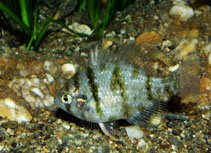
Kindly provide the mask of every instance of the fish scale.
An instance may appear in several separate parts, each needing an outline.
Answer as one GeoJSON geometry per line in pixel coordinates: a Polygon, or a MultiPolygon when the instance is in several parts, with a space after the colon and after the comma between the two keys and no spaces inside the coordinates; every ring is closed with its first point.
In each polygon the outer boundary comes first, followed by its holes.
{"type": "Polygon", "coordinates": [[[68,80],[61,91],[55,96],[55,104],[59,107],[71,114],[83,120],[96,123],[100,123],[111,122],[120,119],[125,119],[132,124],[141,125],[150,125],[153,119],[157,117],[160,121],[163,111],[162,104],[168,100],[173,95],[177,94],[180,88],[179,84],[179,80],[175,72],[165,76],[154,76],[147,73],[140,67],[132,62],[128,62],[126,58],[119,57],[116,54],[100,53],[96,50],[93,54],[95,56],[90,56],[89,60],[89,64],[77,72],[73,77],[68,80]]]}

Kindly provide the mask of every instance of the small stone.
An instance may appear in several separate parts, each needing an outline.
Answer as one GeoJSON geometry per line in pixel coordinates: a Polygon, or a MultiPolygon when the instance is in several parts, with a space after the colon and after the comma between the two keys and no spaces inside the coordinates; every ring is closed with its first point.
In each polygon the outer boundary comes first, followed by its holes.
{"type": "Polygon", "coordinates": [[[49,61],[45,61],[43,65],[43,69],[47,70],[45,71],[50,71],[51,69],[50,70],[52,63],[49,61]]]}
{"type": "Polygon", "coordinates": [[[203,47],[203,52],[207,57],[211,52],[211,42],[207,44],[203,47]]]}
{"type": "Polygon", "coordinates": [[[207,78],[202,78],[200,81],[200,91],[211,91],[211,79],[207,78]]]}
{"type": "Polygon", "coordinates": [[[128,138],[132,138],[139,139],[143,137],[143,132],[140,127],[136,126],[130,126],[125,128],[128,136],[130,137],[128,138]]]}
{"type": "Polygon", "coordinates": [[[71,128],[69,123],[65,122],[64,122],[62,126],[66,129],[69,130],[71,129],[69,128],[71,128]]]}
{"type": "Polygon", "coordinates": [[[39,88],[31,88],[31,91],[35,93],[37,95],[42,98],[44,98],[44,94],[42,92],[39,88]]]}
{"type": "Polygon", "coordinates": [[[5,117],[11,120],[19,122],[26,121],[24,122],[31,121],[32,117],[29,111],[24,107],[19,104],[18,103],[18,102],[9,97],[6,97],[8,98],[0,99],[0,116],[5,117]]]}
{"type": "Polygon", "coordinates": [[[210,120],[211,116],[211,114],[208,110],[207,112],[202,114],[202,118],[207,119],[205,120],[210,120]]]}
{"type": "Polygon", "coordinates": [[[161,36],[157,32],[153,31],[149,32],[145,32],[141,34],[137,37],[135,41],[137,45],[138,44],[141,44],[149,42],[161,42],[162,40],[161,36]]]}
{"type": "Polygon", "coordinates": [[[65,63],[67,64],[62,65],[62,72],[65,73],[69,73],[73,75],[74,73],[75,75],[76,70],[74,65],[70,63],[65,63]]]}
{"type": "Polygon", "coordinates": [[[44,106],[48,106],[46,107],[51,106],[54,104],[54,98],[50,95],[46,95],[43,101],[44,106]]]}
{"type": "Polygon", "coordinates": [[[178,34],[184,37],[193,38],[198,38],[200,35],[200,31],[197,29],[193,29],[189,30],[183,30],[178,32],[178,34]]]}
{"type": "Polygon", "coordinates": [[[28,74],[27,70],[20,70],[19,73],[21,77],[26,77],[29,73],[28,74]]]}
{"type": "Polygon", "coordinates": [[[111,31],[113,32],[107,33],[105,37],[108,38],[112,38],[116,36],[116,35],[115,31],[111,31]]]}
{"type": "MultiPolygon", "coordinates": [[[[81,23],[74,22],[73,24],[68,26],[68,27],[74,31],[79,33],[83,33],[89,35],[91,35],[93,31],[92,31],[90,27],[84,24],[79,24],[81,23]]],[[[71,33],[66,29],[65,28],[61,30],[65,31],[63,32],[71,33]]]]}
{"type": "Polygon", "coordinates": [[[177,57],[175,58],[180,60],[183,59],[188,55],[191,53],[195,52],[196,50],[196,46],[198,42],[198,40],[196,39],[187,39],[189,40],[184,40],[180,42],[180,43],[176,48],[175,50],[176,52],[175,56],[177,57]]]}
{"type": "Polygon", "coordinates": [[[180,20],[181,21],[186,21],[192,17],[193,17],[194,13],[193,9],[190,7],[186,5],[176,4],[178,5],[175,5],[170,9],[169,14],[173,17],[180,20]]]}
{"type": "Polygon", "coordinates": [[[171,72],[174,72],[178,70],[180,66],[181,65],[177,64],[173,66],[171,66],[167,69],[171,72]]]}
{"type": "Polygon", "coordinates": [[[105,41],[104,45],[104,49],[108,49],[108,47],[110,47],[113,43],[114,42],[110,40],[106,40],[108,41],[105,41]]]}
{"type": "Polygon", "coordinates": [[[47,83],[52,83],[54,80],[53,76],[47,73],[46,72],[47,83]]]}
{"type": "Polygon", "coordinates": [[[138,143],[138,144],[137,148],[140,149],[144,149],[142,148],[146,147],[146,142],[142,139],[140,139],[138,143]]]}

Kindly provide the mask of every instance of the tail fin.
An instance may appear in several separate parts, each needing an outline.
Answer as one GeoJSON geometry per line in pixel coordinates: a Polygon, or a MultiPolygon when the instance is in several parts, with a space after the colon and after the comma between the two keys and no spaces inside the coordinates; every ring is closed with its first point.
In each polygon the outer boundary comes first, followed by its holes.
{"type": "Polygon", "coordinates": [[[200,61],[196,59],[191,59],[190,57],[184,60],[183,60],[182,64],[179,70],[178,70],[180,81],[180,85],[181,89],[179,95],[182,99],[182,103],[195,102],[199,101],[198,100],[198,97],[200,89],[200,79],[199,75],[200,67],[200,61]]]}

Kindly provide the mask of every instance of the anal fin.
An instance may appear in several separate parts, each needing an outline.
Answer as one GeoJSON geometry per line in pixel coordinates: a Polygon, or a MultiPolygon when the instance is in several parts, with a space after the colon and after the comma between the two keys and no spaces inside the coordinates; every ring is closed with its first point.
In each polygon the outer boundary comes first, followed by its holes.
{"type": "Polygon", "coordinates": [[[156,102],[158,101],[154,102],[152,106],[134,114],[133,114],[131,118],[127,119],[127,120],[129,123],[141,126],[148,127],[158,126],[162,121],[163,120],[166,109],[166,103],[164,102],[156,102]]]}

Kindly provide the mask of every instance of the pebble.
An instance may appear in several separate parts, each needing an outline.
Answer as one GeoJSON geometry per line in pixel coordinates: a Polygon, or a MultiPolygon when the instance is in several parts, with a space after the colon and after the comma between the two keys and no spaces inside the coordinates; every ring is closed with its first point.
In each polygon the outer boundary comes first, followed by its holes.
{"type": "Polygon", "coordinates": [[[32,116],[28,110],[23,106],[21,106],[18,102],[13,99],[9,97],[2,99],[0,99],[0,116],[5,117],[11,120],[19,122],[25,121],[23,122],[31,121],[32,117],[32,116]]]}
{"type": "Polygon", "coordinates": [[[110,40],[106,40],[104,44],[104,49],[108,49],[113,43],[114,42],[110,40]]]}
{"type": "Polygon", "coordinates": [[[50,73],[51,74],[55,74],[57,71],[57,67],[53,65],[55,64],[51,61],[47,60],[45,61],[44,61],[43,65],[43,69],[50,73]]]}
{"type": "Polygon", "coordinates": [[[106,34],[105,37],[108,38],[114,38],[116,36],[116,32],[114,31],[111,32],[106,34]]]}
{"type": "Polygon", "coordinates": [[[44,98],[44,96],[42,92],[41,92],[39,88],[31,88],[31,91],[35,93],[37,95],[42,98],[44,98]]]}
{"type": "Polygon", "coordinates": [[[197,29],[193,29],[189,30],[183,30],[178,32],[178,34],[184,37],[193,38],[198,38],[200,35],[200,31],[197,29]]]}
{"type": "Polygon", "coordinates": [[[45,83],[48,83],[52,83],[54,80],[53,76],[48,73],[46,73],[46,82],[45,81],[45,78],[44,81],[45,83]]]}
{"type": "Polygon", "coordinates": [[[142,139],[140,139],[137,146],[138,149],[143,149],[143,147],[146,147],[146,142],[142,139]]]}
{"type": "Polygon", "coordinates": [[[208,63],[211,67],[211,42],[210,42],[204,46],[202,50],[204,51],[202,52],[206,55],[204,56],[207,56],[208,60],[207,58],[208,62],[208,63]]]}
{"type": "Polygon", "coordinates": [[[62,65],[62,72],[65,73],[69,73],[73,75],[74,73],[75,75],[76,70],[75,66],[73,64],[69,63],[66,63],[62,65]]]}
{"type": "Polygon", "coordinates": [[[149,42],[161,42],[162,41],[162,37],[158,33],[154,31],[149,31],[151,32],[144,32],[137,37],[135,41],[137,45],[138,44],[141,44],[149,42]]]}
{"type": "Polygon", "coordinates": [[[175,53],[175,58],[180,60],[185,58],[185,57],[191,53],[192,53],[196,51],[196,46],[198,42],[198,40],[196,39],[189,39],[181,41],[179,45],[177,46],[175,50],[176,54],[175,53]]]}
{"type": "Polygon", "coordinates": [[[50,95],[45,95],[45,99],[44,97],[43,102],[44,106],[48,106],[46,107],[51,106],[54,104],[54,97],[50,95]]]}
{"type": "Polygon", "coordinates": [[[136,126],[129,126],[124,129],[126,130],[128,137],[129,135],[129,138],[141,139],[143,136],[143,132],[140,127],[136,126]]]}
{"type": "Polygon", "coordinates": [[[211,91],[211,79],[203,77],[200,81],[200,90],[203,91],[211,91]]]}
{"type": "Polygon", "coordinates": [[[181,21],[186,21],[192,17],[193,17],[194,13],[193,9],[189,6],[185,5],[177,4],[175,5],[170,9],[169,14],[173,17],[181,21]]]}
{"type": "Polygon", "coordinates": [[[50,94],[49,94],[50,92],[48,88],[47,84],[45,84],[46,81],[44,80],[50,80],[51,82],[51,79],[47,78],[49,79],[44,78],[44,79],[35,78],[29,79],[25,78],[21,78],[19,79],[13,79],[11,82],[10,81],[8,86],[19,96],[22,96],[26,102],[27,101],[30,104],[32,108],[39,107],[47,106],[52,105],[54,104],[50,94]],[[46,98],[47,97],[49,98],[46,98]]]}
{"type": "Polygon", "coordinates": [[[211,53],[211,42],[210,42],[204,46],[203,48],[203,52],[206,56],[210,55],[208,54],[211,53]]]}
{"type": "MultiPolygon", "coordinates": [[[[81,23],[74,22],[73,24],[68,26],[68,27],[74,31],[79,33],[83,33],[89,35],[91,35],[93,31],[92,31],[90,27],[84,24],[79,24],[81,23]]],[[[65,31],[63,32],[71,33],[66,29],[65,28],[61,30],[65,31]]]]}

